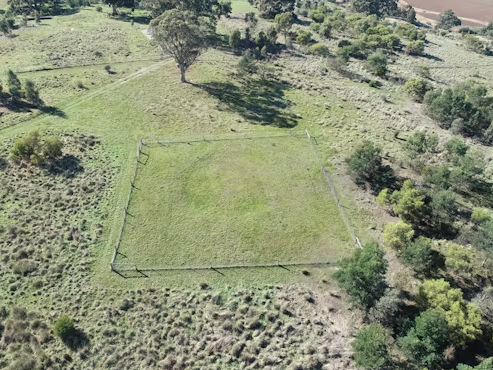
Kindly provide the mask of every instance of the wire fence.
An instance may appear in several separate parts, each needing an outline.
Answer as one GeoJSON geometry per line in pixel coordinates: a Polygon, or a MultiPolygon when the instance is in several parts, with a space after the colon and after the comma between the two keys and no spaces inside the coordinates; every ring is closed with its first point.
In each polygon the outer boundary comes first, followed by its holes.
{"type": "Polygon", "coordinates": [[[124,228],[126,221],[126,217],[128,213],[128,209],[135,180],[142,150],[143,141],[140,139],[137,146],[137,149],[133,171],[130,183],[127,198],[123,210],[122,220],[113,254],[110,264],[111,270],[115,272],[115,261],[118,255],[124,228]]]}
{"type": "Polygon", "coordinates": [[[307,129],[305,133],[310,143],[312,149],[318,161],[322,171],[326,179],[331,191],[333,197],[338,207],[340,213],[352,238],[353,238],[357,247],[362,248],[361,244],[352,227],[338,198],[336,190],[332,181],[321,160],[311,137],[307,129]]]}
{"type": "Polygon", "coordinates": [[[176,138],[172,140],[164,140],[155,138],[141,139],[138,141],[135,163],[129,187],[128,195],[123,210],[122,220],[110,265],[112,271],[116,272],[135,271],[139,272],[152,271],[177,271],[239,269],[242,268],[273,268],[277,267],[282,268],[297,266],[324,266],[328,267],[333,266],[337,266],[337,262],[331,261],[282,261],[278,260],[265,263],[245,263],[202,265],[164,266],[142,266],[132,263],[116,263],[122,238],[131,197],[134,188],[134,184],[142,152],[142,146],[144,145],[149,148],[163,146],[170,144],[225,141],[230,140],[250,140],[276,138],[289,137],[308,138],[312,150],[319,164],[331,191],[332,196],[337,205],[342,218],[353,240],[358,248],[362,247],[358,238],[354,232],[350,223],[340,202],[336,191],[332,181],[322,162],[316,149],[312,138],[307,130],[292,130],[288,133],[251,136],[251,134],[219,135],[205,135],[189,138],[191,137],[176,138]]]}

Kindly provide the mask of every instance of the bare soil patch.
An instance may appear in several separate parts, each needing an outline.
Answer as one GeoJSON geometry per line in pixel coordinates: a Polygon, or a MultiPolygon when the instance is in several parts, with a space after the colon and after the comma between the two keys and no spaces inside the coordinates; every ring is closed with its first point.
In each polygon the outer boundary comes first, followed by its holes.
{"type": "Polygon", "coordinates": [[[419,8],[426,11],[426,13],[417,11],[428,18],[433,19],[433,12],[440,13],[447,9],[451,9],[460,17],[469,19],[463,19],[467,22],[471,22],[475,20],[482,22],[489,22],[493,21],[493,3],[489,0],[438,0],[434,1],[422,0],[407,0],[406,2],[416,8],[419,8]]]}

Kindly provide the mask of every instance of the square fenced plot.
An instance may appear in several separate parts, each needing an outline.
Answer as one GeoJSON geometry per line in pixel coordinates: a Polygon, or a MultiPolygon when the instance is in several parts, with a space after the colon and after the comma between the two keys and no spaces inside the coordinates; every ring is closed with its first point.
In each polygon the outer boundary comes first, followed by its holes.
{"type": "Polygon", "coordinates": [[[270,263],[333,262],[352,252],[353,243],[331,193],[315,155],[306,136],[285,136],[264,138],[152,144],[144,146],[136,174],[116,263],[129,263],[140,267],[183,267],[241,265],[270,263]]]}

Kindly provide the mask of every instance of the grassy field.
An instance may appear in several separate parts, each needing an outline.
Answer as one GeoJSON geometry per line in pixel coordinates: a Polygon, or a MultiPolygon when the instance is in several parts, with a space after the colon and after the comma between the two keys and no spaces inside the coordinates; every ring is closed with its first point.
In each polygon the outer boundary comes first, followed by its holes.
{"type": "Polygon", "coordinates": [[[229,140],[212,142],[182,143],[144,147],[143,164],[139,166],[120,249],[124,258],[118,258],[116,263],[135,263],[138,267],[161,266],[200,266],[287,262],[312,262],[335,261],[350,253],[354,247],[313,152],[305,135],[301,132],[299,137],[282,137],[229,140]]]}
{"type": "Polygon", "coordinates": [[[239,0],[241,1],[232,1],[232,12],[234,13],[238,13],[242,14],[250,12],[257,12],[257,9],[252,6],[248,1],[244,0],[239,0]]]}

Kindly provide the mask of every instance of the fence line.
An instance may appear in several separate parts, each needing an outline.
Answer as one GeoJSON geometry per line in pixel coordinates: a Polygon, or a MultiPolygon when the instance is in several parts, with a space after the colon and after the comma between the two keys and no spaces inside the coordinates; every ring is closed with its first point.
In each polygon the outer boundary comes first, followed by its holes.
{"type": "Polygon", "coordinates": [[[140,271],[144,272],[149,271],[182,271],[205,270],[222,270],[229,269],[252,268],[273,268],[277,267],[282,268],[297,266],[330,266],[334,267],[338,266],[338,262],[276,262],[274,263],[255,263],[215,265],[175,266],[148,266],[140,267],[135,264],[113,264],[113,271],[125,272],[126,271],[140,271]]]}
{"type": "Polygon", "coordinates": [[[126,218],[139,163],[142,152],[142,146],[162,145],[180,143],[251,139],[259,139],[297,136],[299,134],[306,136],[317,159],[342,217],[351,236],[354,240],[357,247],[361,248],[360,242],[355,234],[339,200],[334,185],[321,160],[315,147],[312,139],[307,130],[293,130],[286,134],[277,134],[265,136],[254,136],[228,135],[208,137],[204,136],[194,139],[167,140],[147,139],[140,139],[137,146],[136,158],[125,205],[123,211],[123,215],[120,229],[114,250],[110,265],[112,271],[118,272],[131,271],[173,271],[196,270],[213,270],[247,268],[272,268],[277,267],[284,268],[290,266],[338,266],[337,262],[316,262],[310,261],[306,262],[283,262],[279,261],[268,263],[262,263],[219,265],[210,265],[194,266],[190,265],[182,266],[138,266],[135,264],[124,264],[115,263],[118,254],[123,232],[125,226],[126,218]]]}
{"type": "Polygon", "coordinates": [[[133,188],[136,176],[142,148],[143,142],[141,138],[138,142],[137,149],[134,166],[127,197],[125,204],[123,208],[123,213],[122,220],[118,236],[110,264],[111,271],[115,271],[114,267],[116,258],[118,254],[123,232],[125,226],[126,218],[133,188]]]}
{"type": "Polygon", "coordinates": [[[305,134],[309,141],[312,149],[317,159],[328,184],[334,199],[335,200],[341,215],[344,221],[349,232],[354,240],[357,247],[362,248],[361,244],[359,240],[355,234],[339,200],[338,196],[330,176],[325,169],[324,165],[319,156],[312,139],[308,131],[309,130],[305,130],[305,134]]]}

